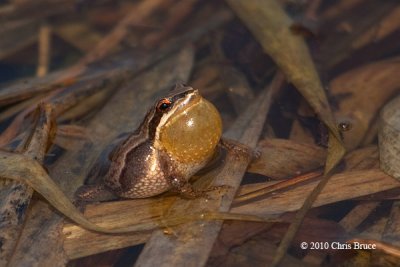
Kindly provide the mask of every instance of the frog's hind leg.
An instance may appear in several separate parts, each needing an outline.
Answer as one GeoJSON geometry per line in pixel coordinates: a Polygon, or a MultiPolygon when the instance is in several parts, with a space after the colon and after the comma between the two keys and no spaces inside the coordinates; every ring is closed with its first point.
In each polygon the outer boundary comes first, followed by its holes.
{"type": "Polygon", "coordinates": [[[113,200],[119,198],[109,190],[105,185],[100,184],[96,184],[94,185],[84,185],[79,188],[78,189],[75,194],[75,197],[79,200],[90,202],[99,202],[113,200]]]}

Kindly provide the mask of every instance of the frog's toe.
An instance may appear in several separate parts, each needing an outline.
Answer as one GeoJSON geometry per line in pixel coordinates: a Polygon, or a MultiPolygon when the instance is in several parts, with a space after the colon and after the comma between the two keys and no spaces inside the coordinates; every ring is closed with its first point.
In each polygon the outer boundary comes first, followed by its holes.
{"type": "Polygon", "coordinates": [[[119,198],[114,194],[107,188],[103,185],[82,185],[75,193],[75,197],[79,200],[90,202],[99,202],[113,200],[119,198]]]}
{"type": "Polygon", "coordinates": [[[260,158],[262,153],[262,150],[258,147],[254,149],[253,148],[252,155],[252,160],[256,160],[260,158]]]}

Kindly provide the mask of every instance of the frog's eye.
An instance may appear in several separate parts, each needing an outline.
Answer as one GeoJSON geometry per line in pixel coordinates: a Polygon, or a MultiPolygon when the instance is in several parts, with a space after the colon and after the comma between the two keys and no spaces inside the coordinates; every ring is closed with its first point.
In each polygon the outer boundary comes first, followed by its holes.
{"type": "Polygon", "coordinates": [[[172,104],[172,102],[168,99],[163,99],[159,101],[157,105],[157,110],[163,112],[167,110],[172,104]]]}

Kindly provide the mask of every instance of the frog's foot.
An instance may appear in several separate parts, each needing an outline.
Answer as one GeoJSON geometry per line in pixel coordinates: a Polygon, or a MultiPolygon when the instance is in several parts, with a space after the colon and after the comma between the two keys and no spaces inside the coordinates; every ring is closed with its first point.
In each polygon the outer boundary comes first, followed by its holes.
{"type": "Polygon", "coordinates": [[[171,185],[172,183],[172,191],[179,193],[181,197],[188,199],[193,199],[201,197],[206,197],[206,191],[201,190],[197,190],[193,188],[191,184],[186,181],[181,181],[178,179],[173,179],[171,185]]]}
{"type": "Polygon", "coordinates": [[[221,185],[217,186],[212,186],[203,191],[207,193],[212,192],[216,193],[214,194],[211,196],[211,194],[206,194],[206,198],[209,199],[213,199],[213,197],[211,197],[217,195],[220,196],[226,194],[226,192],[231,189],[232,189],[232,187],[228,185],[221,185]]]}
{"type": "Polygon", "coordinates": [[[252,160],[256,160],[260,158],[262,153],[262,151],[259,147],[255,147],[257,148],[253,149],[252,158],[252,160]]]}
{"type": "Polygon", "coordinates": [[[202,198],[211,199],[210,195],[208,193],[212,191],[218,191],[219,195],[225,192],[232,187],[226,185],[216,186],[212,186],[204,190],[198,190],[194,188],[193,188],[191,184],[185,181],[181,181],[178,179],[173,179],[172,181],[173,191],[178,193],[184,198],[189,199],[193,199],[197,198],[202,197],[202,198]]]}
{"type": "Polygon", "coordinates": [[[107,188],[103,185],[99,185],[95,184],[97,185],[84,185],[79,188],[78,189],[75,193],[75,197],[79,200],[90,202],[99,202],[113,200],[119,198],[114,194],[107,188]]]}
{"type": "Polygon", "coordinates": [[[259,158],[262,152],[258,149],[253,149],[250,147],[237,141],[230,139],[225,138],[221,138],[220,142],[220,146],[221,146],[227,150],[230,151],[234,152],[237,156],[245,156],[250,157],[251,161],[259,158]]]}
{"type": "Polygon", "coordinates": [[[191,189],[186,189],[182,191],[179,191],[179,194],[184,198],[191,199],[200,198],[204,198],[210,200],[214,199],[215,198],[215,194],[210,194],[210,192],[216,192],[218,196],[223,194],[232,187],[224,185],[220,186],[213,186],[208,188],[204,190],[197,190],[193,188],[189,183],[187,187],[191,189]]]}

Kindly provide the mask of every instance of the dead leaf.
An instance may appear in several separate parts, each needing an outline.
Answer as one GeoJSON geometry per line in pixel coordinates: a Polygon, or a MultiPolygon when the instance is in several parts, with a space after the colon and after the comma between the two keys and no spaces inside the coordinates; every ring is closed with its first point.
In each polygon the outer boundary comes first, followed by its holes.
{"type": "Polygon", "coordinates": [[[266,139],[258,143],[258,148],[261,153],[260,157],[253,161],[249,167],[248,172],[256,173],[276,179],[284,179],[305,173],[323,166],[326,155],[326,150],[315,145],[305,144],[294,142],[290,140],[280,139],[266,139]]]}
{"type": "Polygon", "coordinates": [[[399,92],[400,76],[398,72],[400,65],[400,58],[397,58],[376,62],[347,72],[331,81],[330,86],[333,97],[337,98],[338,109],[335,113],[336,118],[340,121],[350,123],[350,130],[342,132],[344,139],[345,147],[349,150],[356,148],[361,142],[365,136],[369,128],[372,121],[382,106],[397,92],[399,92]]]}

